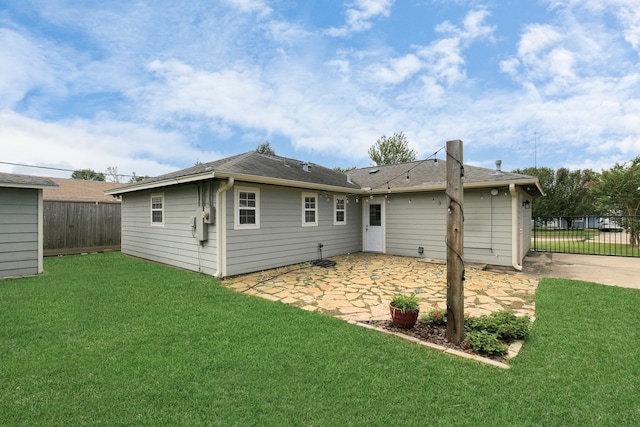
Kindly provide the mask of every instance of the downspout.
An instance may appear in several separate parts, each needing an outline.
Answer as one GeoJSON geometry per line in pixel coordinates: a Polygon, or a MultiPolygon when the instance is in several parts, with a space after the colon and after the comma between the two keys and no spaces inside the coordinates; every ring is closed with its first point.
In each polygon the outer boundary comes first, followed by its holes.
{"type": "Polygon", "coordinates": [[[213,277],[219,278],[222,277],[227,267],[222,263],[224,262],[223,253],[225,252],[226,240],[226,197],[223,197],[228,190],[234,185],[234,178],[229,176],[227,183],[216,191],[216,234],[217,256],[217,270],[213,277]]]}
{"type": "Polygon", "coordinates": [[[515,184],[509,184],[509,190],[512,198],[511,203],[511,221],[512,247],[511,251],[512,257],[512,267],[518,271],[522,271],[522,265],[519,264],[518,256],[519,250],[518,246],[519,242],[518,215],[518,196],[515,184]]]}

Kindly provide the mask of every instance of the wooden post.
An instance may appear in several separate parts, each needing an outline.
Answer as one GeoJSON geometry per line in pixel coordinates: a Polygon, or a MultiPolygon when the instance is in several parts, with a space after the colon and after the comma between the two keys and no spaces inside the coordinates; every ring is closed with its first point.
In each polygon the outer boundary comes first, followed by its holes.
{"type": "Polygon", "coordinates": [[[447,182],[446,194],[447,198],[447,234],[446,238],[447,250],[447,330],[446,337],[450,342],[459,343],[464,339],[464,288],[463,283],[464,279],[463,242],[463,194],[462,179],[464,171],[462,149],[462,141],[458,140],[446,142],[447,158],[446,166],[447,182]]]}

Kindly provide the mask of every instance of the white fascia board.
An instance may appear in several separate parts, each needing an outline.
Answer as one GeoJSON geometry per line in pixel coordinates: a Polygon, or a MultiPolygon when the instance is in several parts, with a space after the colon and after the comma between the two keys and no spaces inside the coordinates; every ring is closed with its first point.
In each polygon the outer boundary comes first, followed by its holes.
{"type": "Polygon", "coordinates": [[[146,190],[155,189],[172,185],[201,181],[214,178],[215,174],[211,172],[208,172],[199,174],[180,177],[146,183],[142,183],[129,187],[122,187],[108,190],[103,193],[106,195],[115,195],[132,192],[146,190]]]}
{"type": "Polygon", "coordinates": [[[353,194],[362,192],[357,188],[334,186],[267,177],[257,176],[245,174],[239,174],[220,172],[207,172],[204,173],[182,177],[156,181],[146,184],[135,185],[130,187],[120,188],[105,191],[105,195],[116,195],[130,192],[155,189],[172,185],[201,181],[216,178],[224,179],[233,178],[237,181],[242,181],[251,183],[284,186],[342,193],[348,193],[353,194]]]}

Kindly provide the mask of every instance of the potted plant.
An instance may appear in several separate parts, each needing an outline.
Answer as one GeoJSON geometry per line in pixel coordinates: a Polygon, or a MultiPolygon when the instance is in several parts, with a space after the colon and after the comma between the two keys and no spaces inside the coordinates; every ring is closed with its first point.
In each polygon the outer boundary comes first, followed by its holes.
{"type": "Polygon", "coordinates": [[[395,295],[389,305],[391,317],[394,324],[398,327],[408,329],[413,327],[417,321],[419,314],[419,300],[416,295],[395,295]]]}

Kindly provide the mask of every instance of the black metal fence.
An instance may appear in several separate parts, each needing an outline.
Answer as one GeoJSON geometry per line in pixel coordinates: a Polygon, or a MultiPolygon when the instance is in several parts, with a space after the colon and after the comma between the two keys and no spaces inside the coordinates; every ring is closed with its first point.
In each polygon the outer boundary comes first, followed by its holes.
{"type": "Polygon", "coordinates": [[[536,251],[599,255],[623,256],[628,257],[640,257],[639,245],[639,236],[640,216],[613,216],[603,217],[599,216],[559,217],[547,219],[538,218],[532,221],[532,249],[536,251]]]}

